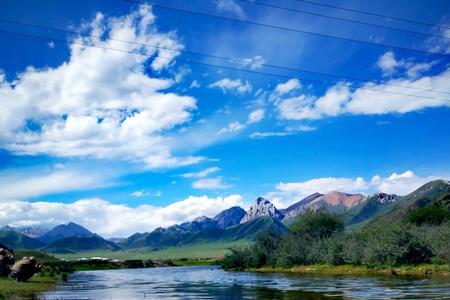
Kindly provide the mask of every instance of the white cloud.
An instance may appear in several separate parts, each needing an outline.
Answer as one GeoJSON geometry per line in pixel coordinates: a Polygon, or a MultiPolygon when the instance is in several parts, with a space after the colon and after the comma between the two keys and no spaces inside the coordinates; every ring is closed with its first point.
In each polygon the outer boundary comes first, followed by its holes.
{"type": "Polygon", "coordinates": [[[381,56],[379,58],[377,62],[378,67],[382,70],[385,75],[390,74],[391,74],[395,71],[399,64],[396,59],[395,59],[393,51],[389,51],[387,52],[381,56]]]}
{"type": "Polygon", "coordinates": [[[245,58],[242,63],[245,66],[250,67],[250,69],[254,70],[259,69],[261,68],[263,64],[265,64],[266,61],[265,60],[262,56],[257,55],[252,58],[245,58]]]}
{"type": "Polygon", "coordinates": [[[220,12],[230,12],[239,17],[240,18],[246,18],[246,16],[241,6],[240,6],[233,0],[217,0],[216,3],[217,10],[220,12]]]}
{"type": "MultiPolygon", "coordinates": [[[[435,37],[430,38],[424,42],[424,49],[437,53],[441,53],[446,54],[450,53],[450,41],[448,38],[444,39],[435,37]]],[[[440,27],[434,27],[432,31],[436,35],[438,35],[448,37],[450,36],[450,29],[448,28],[450,25],[448,21],[447,22],[443,22],[438,25],[444,25],[440,27]]]]}
{"type": "Polygon", "coordinates": [[[277,191],[269,193],[267,197],[282,207],[286,207],[302,199],[307,196],[317,192],[320,193],[326,193],[332,191],[338,191],[348,193],[358,193],[369,194],[377,192],[382,192],[400,195],[405,195],[415,190],[424,184],[432,180],[439,179],[437,176],[430,176],[422,177],[418,176],[411,171],[409,170],[399,174],[394,173],[386,177],[381,177],[378,175],[373,176],[369,181],[361,177],[351,178],[340,178],[330,177],[313,179],[301,182],[278,183],[276,186],[277,191]]]}
{"type": "Polygon", "coordinates": [[[52,226],[73,221],[107,238],[112,237],[125,237],[137,232],[147,232],[161,226],[168,226],[182,222],[191,221],[196,217],[204,215],[211,217],[223,210],[236,205],[242,205],[242,197],[238,194],[225,197],[210,198],[206,196],[197,197],[190,196],[184,200],[173,203],[165,207],[159,207],[148,205],[142,205],[135,207],[131,207],[121,204],[114,204],[98,198],[83,199],[72,203],[38,202],[16,201],[0,201],[0,224],[10,224],[15,226],[32,225],[48,225],[52,226]]]}
{"type": "Polygon", "coordinates": [[[297,90],[301,88],[301,84],[299,80],[297,79],[291,79],[284,83],[282,83],[277,85],[274,91],[280,95],[282,95],[288,93],[294,90],[297,90]]]}
{"type": "Polygon", "coordinates": [[[39,154],[68,157],[81,156],[89,156],[99,158],[121,158],[131,161],[144,163],[147,168],[174,167],[198,162],[202,158],[194,157],[173,157],[169,143],[170,137],[169,130],[190,120],[192,111],[197,108],[195,98],[162,91],[172,86],[175,81],[170,79],[148,77],[147,67],[148,57],[80,45],[79,43],[134,52],[143,52],[155,56],[151,61],[150,68],[157,72],[172,65],[177,52],[143,45],[148,44],[178,49],[184,47],[176,41],[175,33],[158,33],[154,24],[155,19],[149,6],[142,6],[137,10],[125,16],[107,18],[98,13],[92,22],[84,25],[86,32],[94,35],[107,37],[118,40],[126,40],[133,43],[120,43],[110,40],[102,40],[85,36],[76,38],[74,43],[70,45],[70,58],[58,67],[41,69],[29,67],[13,81],[6,81],[4,76],[0,82],[0,147],[16,154],[34,155],[39,154]]]}
{"type": "Polygon", "coordinates": [[[212,190],[227,189],[231,187],[231,185],[226,184],[222,182],[222,177],[216,177],[212,178],[202,178],[197,180],[192,183],[192,187],[196,189],[208,190],[212,190]]]}
{"type": "Polygon", "coordinates": [[[227,127],[223,128],[217,132],[218,135],[228,133],[238,132],[239,131],[246,127],[240,123],[236,121],[235,122],[231,122],[227,127]]]}
{"type": "Polygon", "coordinates": [[[263,109],[258,109],[253,111],[249,114],[247,123],[250,124],[259,122],[263,119],[265,114],[265,110],[263,109]]]}
{"type": "Polygon", "coordinates": [[[426,63],[414,63],[410,61],[402,60],[397,60],[393,52],[389,51],[384,54],[380,56],[377,62],[377,66],[383,71],[383,76],[388,76],[401,71],[405,71],[407,76],[411,78],[415,77],[419,75],[423,72],[430,70],[431,68],[436,62],[426,63]]]}
{"type": "Polygon", "coordinates": [[[318,128],[312,126],[304,125],[298,125],[294,126],[290,126],[286,127],[284,131],[279,131],[259,132],[255,132],[250,135],[250,137],[255,139],[259,138],[274,137],[280,137],[294,135],[303,132],[307,132],[314,131],[318,128]]]}
{"type": "Polygon", "coordinates": [[[318,119],[321,118],[320,113],[314,108],[313,104],[315,99],[311,96],[301,95],[300,96],[289,98],[283,100],[277,105],[277,109],[281,117],[288,120],[318,119]]]}
{"type": "Polygon", "coordinates": [[[208,87],[213,88],[220,88],[225,93],[228,91],[234,91],[240,94],[243,94],[251,91],[253,89],[252,88],[248,81],[245,81],[245,82],[240,79],[232,80],[228,78],[224,78],[224,79],[219,80],[209,85],[208,87]]]}
{"type": "MultiPolygon", "coordinates": [[[[330,87],[323,96],[317,98],[316,96],[303,94],[288,98],[279,98],[275,104],[280,117],[287,120],[311,120],[340,115],[344,114],[359,115],[378,115],[396,113],[402,114],[434,107],[450,106],[450,101],[439,101],[440,96],[432,97],[435,95],[416,89],[435,90],[447,91],[450,83],[450,68],[440,73],[432,76],[421,76],[417,78],[401,78],[391,79],[386,82],[381,84],[367,83],[360,87],[352,89],[350,86],[343,83],[330,87]],[[417,88],[414,90],[407,87],[417,88]]],[[[418,67],[417,64],[410,68],[418,67]]]]}
{"type": "Polygon", "coordinates": [[[4,171],[0,173],[0,182],[1,198],[18,199],[26,199],[45,195],[92,189],[102,187],[109,186],[114,184],[111,180],[111,174],[100,172],[88,172],[76,170],[68,170],[64,169],[62,170],[43,172],[37,172],[33,170],[13,171],[4,171]]]}
{"type": "Polygon", "coordinates": [[[197,88],[201,87],[200,83],[196,80],[193,80],[190,85],[189,88],[190,89],[197,88]]]}
{"type": "Polygon", "coordinates": [[[277,136],[286,136],[294,134],[292,132],[282,131],[278,132],[272,131],[269,132],[255,132],[250,135],[250,137],[255,139],[260,138],[272,137],[277,136]]]}
{"type": "Polygon", "coordinates": [[[286,130],[289,132],[308,132],[317,130],[317,128],[313,126],[306,125],[300,124],[302,125],[290,126],[286,127],[286,130]]]}
{"type": "Polygon", "coordinates": [[[139,190],[135,191],[130,195],[136,198],[145,197],[149,195],[150,193],[148,191],[144,190],[139,190]]]}
{"type": "Polygon", "coordinates": [[[207,176],[212,173],[214,173],[220,171],[220,168],[218,167],[211,167],[202,170],[198,172],[192,173],[186,173],[181,175],[182,177],[187,178],[203,178],[207,176]]]}

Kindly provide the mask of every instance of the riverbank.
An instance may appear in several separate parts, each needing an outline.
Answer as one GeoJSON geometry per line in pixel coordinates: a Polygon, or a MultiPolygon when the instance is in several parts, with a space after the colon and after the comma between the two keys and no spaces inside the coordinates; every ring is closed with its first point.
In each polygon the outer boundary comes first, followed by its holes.
{"type": "Polygon", "coordinates": [[[266,267],[247,269],[251,272],[268,273],[289,273],[331,275],[396,275],[433,276],[450,276],[450,265],[420,264],[422,265],[409,265],[394,267],[387,266],[373,267],[358,265],[339,265],[335,266],[331,265],[309,265],[295,266],[287,268],[275,267],[266,266],[266,267]]]}
{"type": "Polygon", "coordinates": [[[23,283],[14,281],[9,278],[0,278],[0,299],[34,299],[36,294],[42,292],[52,290],[56,287],[57,283],[63,278],[60,276],[48,276],[36,275],[27,282],[23,283]]]}

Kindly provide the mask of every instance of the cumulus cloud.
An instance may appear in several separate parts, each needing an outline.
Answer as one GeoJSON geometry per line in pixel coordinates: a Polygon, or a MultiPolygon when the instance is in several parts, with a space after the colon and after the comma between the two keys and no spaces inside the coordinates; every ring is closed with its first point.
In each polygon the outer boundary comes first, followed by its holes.
{"type": "Polygon", "coordinates": [[[1,198],[20,199],[26,199],[45,195],[92,189],[114,185],[115,184],[110,174],[101,172],[87,172],[79,170],[73,170],[56,168],[56,170],[45,172],[37,172],[33,170],[13,171],[4,171],[0,173],[0,182],[1,198]]]}
{"type": "Polygon", "coordinates": [[[258,109],[253,111],[249,114],[247,123],[250,124],[259,122],[263,119],[265,114],[265,110],[263,109],[258,109]]]}
{"type": "MultiPolygon", "coordinates": [[[[378,84],[372,83],[367,83],[360,87],[353,88],[350,84],[343,83],[330,87],[323,96],[318,97],[314,95],[302,94],[286,98],[278,97],[276,102],[274,103],[280,117],[287,120],[312,120],[348,114],[355,115],[377,115],[397,113],[403,114],[407,113],[435,107],[450,106],[450,102],[438,100],[441,98],[431,93],[422,91],[416,89],[448,91],[450,81],[450,68],[438,74],[426,76],[424,75],[412,78],[406,77],[391,79],[383,83],[378,84]],[[414,90],[407,87],[417,88],[414,90]]],[[[274,95],[279,95],[275,88],[274,95]]],[[[410,68],[418,67],[417,64],[410,68]]]]}
{"type": "Polygon", "coordinates": [[[230,207],[242,204],[242,197],[238,195],[230,195],[226,197],[210,198],[206,196],[196,197],[192,196],[164,207],[160,207],[149,205],[142,205],[135,207],[119,204],[114,204],[98,198],[84,199],[71,203],[12,201],[0,201],[0,224],[4,225],[9,224],[15,226],[28,226],[35,225],[52,226],[73,221],[107,238],[112,237],[125,237],[137,232],[147,232],[161,226],[168,226],[182,222],[191,221],[196,217],[204,215],[212,217],[221,211],[230,207]]]}
{"type": "Polygon", "coordinates": [[[299,80],[294,78],[293,78],[284,83],[281,83],[276,86],[275,91],[277,94],[282,95],[301,88],[301,84],[299,80]]]}
{"type": "Polygon", "coordinates": [[[415,77],[419,75],[423,72],[430,70],[435,62],[427,63],[414,63],[410,61],[404,60],[397,60],[393,52],[389,51],[380,56],[377,62],[377,66],[383,71],[383,75],[386,76],[391,75],[397,72],[405,71],[408,77],[415,77]]]}
{"type": "Polygon", "coordinates": [[[219,88],[225,93],[228,91],[233,91],[239,94],[243,94],[251,91],[253,89],[248,81],[243,81],[240,79],[232,80],[228,78],[224,78],[222,79],[210,84],[208,87],[213,88],[219,88]]]}
{"type": "Polygon", "coordinates": [[[239,17],[240,18],[246,18],[246,15],[243,10],[241,6],[240,6],[233,0],[220,0],[216,1],[216,7],[219,12],[228,12],[233,14],[239,17]]]}
{"type": "Polygon", "coordinates": [[[351,178],[340,178],[330,177],[313,179],[301,182],[290,182],[286,183],[282,182],[276,185],[276,191],[268,194],[267,197],[282,207],[286,207],[314,193],[325,193],[333,191],[338,191],[348,193],[358,193],[369,194],[377,192],[382,192],[400,195],[405,195],[413,191],[428,182],[439,178],[435,176],[420,177],[410,170],[400,173],[394,173],[386,177],[382,177],[378,175],[373,176],[369,181],[361,177],[351,178]]]}
{"type": "Polygon", "coordinates": [[[29,67],[12,81],[7,81],[3,75],[0,79],[0,147],[14,153],[27,155],[44,154],[63,157],[88,156],[99,158],[119,158],[142,163],[149,168],[171,167],[196,163],[202,159],[198,157],[174,157],[169,144],[170,137],[167,133],[171,129],[190,120],[192,111],[196,109],[196,102],[194,98],[164,91],[173,85],[175,80],[164,78],[155,78],[148,76],[148,67],[157,72],[172,65],[177,52],[145,46],[147,44],[179,49],[183,46],[177,42],[175,33],[158,33],[154,25],[155,18],[149,6],[141,6],[138,10],[124,16],[108,18],[99,13],[90,23],[84,25],[85,31],[90,34],[118,40],[126,40],[132,43],[122,43],[85,36],[79,37],[69,46],[70,58],[58,67],[39,69],[29,67]],[[91,47],[85,45],[149,54],[154,57],[149,57],[91,47]]]}
{"type": "Polygon", "coordinates": [[[222,177],[218,176],[220,177],[208,178],[202,178],[197,180],[192,183],[192,187],[196,189],[207,190],[218,190],[227,189],[231,187],[231,185],[227,184],[222,181],[222,177]]]}

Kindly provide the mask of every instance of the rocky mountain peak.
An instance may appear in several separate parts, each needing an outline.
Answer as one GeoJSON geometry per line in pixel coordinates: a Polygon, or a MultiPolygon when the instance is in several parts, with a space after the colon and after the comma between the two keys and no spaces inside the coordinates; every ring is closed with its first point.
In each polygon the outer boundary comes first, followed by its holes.
{"type": "Polygon", "coordinates": [[[394,194],[380,193],[376,193],[371,197],[376,199],[378,203],[383,204],[385,204],[390,203],[395,201],[397,197],[398,196],[394,194]]]}
{"type": "Polygon", "coordinates": [[[268,200],[264,198],[260,197],[258,197],[255,202],[246,213],[245,215],[240,222],[241,224],[249,221],[256,218],[264,216],[269,216],[275,219],[276,219],[280,220],[284,218],[284,215],[268,200]]]}

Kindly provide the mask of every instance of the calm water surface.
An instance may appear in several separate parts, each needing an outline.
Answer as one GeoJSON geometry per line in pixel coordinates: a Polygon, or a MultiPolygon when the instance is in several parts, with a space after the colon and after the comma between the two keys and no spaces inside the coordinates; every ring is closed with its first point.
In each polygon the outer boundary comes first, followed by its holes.
{"type": "Polygon", "coordinates": [[[68,281],[60,284],[56,291],[48,292],[40,295],[40,299],[119,299],[123,300],[146,299],[159,299],[163,298],[172,299],[450,299],[450,280],[434,278],[372,277],[340,276],[323,276],[279,274],[262,274],[235,272],[226,272],[217,267],[174,267],[169,268],[134,269],[77,272],[69,276],[68,281]]]}

